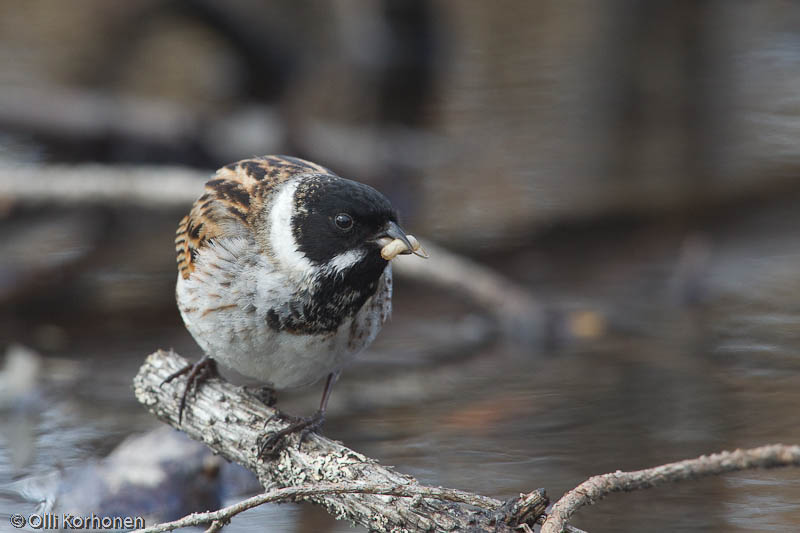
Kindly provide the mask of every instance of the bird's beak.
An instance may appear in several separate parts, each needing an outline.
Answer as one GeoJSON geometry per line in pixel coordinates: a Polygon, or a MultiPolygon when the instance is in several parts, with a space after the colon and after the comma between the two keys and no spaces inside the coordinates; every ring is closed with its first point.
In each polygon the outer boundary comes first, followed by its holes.
{"type": "Polygon", "coordinates": [[[411,235],[406,234],[400,226],[391,220],[378,235],[375,241],[381,248],[381,256],[387,261],[392,259],[398,255],[403,255],[414,254],[423,258],[428,258],[428,254],[422,249],[418,241],[411,235]]]}

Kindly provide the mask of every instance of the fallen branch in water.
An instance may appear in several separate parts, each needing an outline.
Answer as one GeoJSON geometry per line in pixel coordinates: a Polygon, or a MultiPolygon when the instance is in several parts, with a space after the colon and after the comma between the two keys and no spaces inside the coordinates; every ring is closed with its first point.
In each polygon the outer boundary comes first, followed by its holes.
{"type": "Polygon", "coordinates": [[[149,209],[169,209],[188,208],[198,195],[197,191],[202,190],[202,185],[212,173],[174,166],[134,166],[91,164],[69,165],[41,165],[0,163],[0,201],[30,205],[84,206],[89,205],[122,206],[136,206],[149,209]]]}
{"type": "MultiPolygon", "coordinates": [[[[362,494],[381,495],[414,498],[412,504],[421,502],[423,498],[428,498],[466,504],[478,507],[497,507],[499,501],[459,490],[418,485],[377,485],[361,482],[349,483],[321,483],[275,489],[252,497],[219,510],[193,514],[175,521],[140,530],[136,533],[160,533],[180,528],[197,526],[210,523],[210,531],[225,524],[234,516],[252,508],[271,502],[289,501],[311,496],[353,494],[362,494]]],[[[540,497],[537,503],[541,510],[543,501],[540,497]]]]}
{"type": "Polygon", "coordinates": [[[590,478],[565,494],[552,508],[541,529],[541,533],[559,533],[564,530],[567,521],[580,507],[591,504],[613,492],[625,492],[648,488],[679,481],[743,470],[759,468],[770,468],[786,466],[800,466],[800,446],[775,444],[744,450],[726,451],[693,459],[684,460],[638,471],[626,472],[619,471],[595,476],[590,478]]]}
{"type": "Polygon", "coordinates": [[[408,257],[400,257],[393,262],[393,271],[400,275],[428,284],[432,284],[469,298],[494,315],[505,334],[518,340],[529,342],[540,340],[545,336],[548,325],[545,306],[533,297],[528,289],[501,275],[495,271],[468,258],[449,251],[421,238],[422,244],[431,257],[431,261],[407,261],[408,257]]]}
{"type": "MultiPolygon", "coordinates": [[[[135,393],[139,401],[161,420],[183,431],[192,438],[203,442],[228,460],[241,464],[255,473],[262,485],[270,491],[285,489],[283,493],[260,495],[267,501],[290,498],[306,500],[323,506],[338,519],[345,519],[374,531],[453,531],[460,530],[509,532],[518,525],[515,517],[522,517],[532,524],[544,511],[548,501],[542,490],[505,503],[499,500],[456,490],[422,486],[412,477],[400,473],[318,434],[309,434],[301,446],[297,447],[297,436],[290,437],[288,445],[274,460],[258,460],[258,439],[269,432],[280,430],[289,423],[273,416],[278,413],[244,389],[215,378],[203,383],[187,403],[182,423],[178,424],[178,405],[185,381],[181,379],[160,386],[168,375],[184,366],[186,361],[175,353],[159,351],[149,356],[134,380],[135,393]]],[[[221,523],[245,509],[234,508],[225,513],[194,517],[202,523],[215,520],[221,523]]],[[[167,531],[180,525],[150,531],[167,531]]]]}
{"type": "Polygon", "coordinates": [[[182,426],[177,423],[179,398],[185,382],[179,380],[160,386],[165,377],[185,365],[185,360],[173,352],[158,351],[149,356],[134,380],[135,396],[157,417],[205,444],[229,460],[239,463],[255,473],[266,492],[220,510],[189,515],[177,521],[154,526],[143,531],[157,533],[209,523],[209,532],[217,531],[239,513],[267,502],[306,500],[323,506],[334,516],[363,526],[372,531],[454,531],[458,530],[504,532],[515,530],[531,531],[534,523],[542,524],[541,533],[582,532],[566,523],[576,510],[613,492],[637,490],[677,481],[747,469],[800,465],[800,446],[770,445],[752,449],[718,453],[632,472],[616,472],[592,477],[563,496],[546,516],[544,512],[548,502],[544,490],[539,489],[506,502],[458,490],[420,485],[414,478],[400,473],[318,434],[310,434],[299,448],[296,435],[274,460],[258,460],[258,438],[269,432],[282,429],[287,423],[273,416],[278,413],[244,389],[214,378],[201,385],[187,404],[182,426]]]}

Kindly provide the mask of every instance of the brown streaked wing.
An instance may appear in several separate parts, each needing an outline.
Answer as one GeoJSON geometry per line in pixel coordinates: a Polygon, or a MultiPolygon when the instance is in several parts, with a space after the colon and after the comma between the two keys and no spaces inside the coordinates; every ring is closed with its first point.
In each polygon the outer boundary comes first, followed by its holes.
{"type": "Polygon", "coordinates": [[[216,175],[205,184],[205,192],[194,204],[189,214],[180,221],[176,233],[175,243],[178,268],[180,274],[185,280],[193,272],[197,253],[207,242],[223,234],[223,226],[233,221],[249,228],[252,221],[251,214],[259,212],[270,191],[278,184],[298,174],[305,173],[332,174],[327,168],[298,158],[287,156],[266,156],[242,160],[225,166],[217,171],[216,175]]]}

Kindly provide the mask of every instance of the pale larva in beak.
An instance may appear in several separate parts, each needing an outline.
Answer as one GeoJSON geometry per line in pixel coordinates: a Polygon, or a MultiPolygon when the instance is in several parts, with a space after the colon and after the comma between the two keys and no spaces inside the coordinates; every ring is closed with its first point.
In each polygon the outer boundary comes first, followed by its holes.
{"type": "Polygon", "coordinates": [[[381,250],[381,255],[383,259],[389,261],[400,255],[413,254],[423,258],[428,258],[429,256],[421,246],[418,241],[413,235],[407,234],[405,240],[397,238],[385,245],[381,250]]]}

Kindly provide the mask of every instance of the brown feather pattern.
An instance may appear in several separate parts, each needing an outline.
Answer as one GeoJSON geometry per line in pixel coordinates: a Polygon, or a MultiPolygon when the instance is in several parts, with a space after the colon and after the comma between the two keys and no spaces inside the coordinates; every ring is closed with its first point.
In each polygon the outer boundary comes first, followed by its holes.
{"type": "Polygon", "coordinates": [[[252,217],[261,211],[274,186],[298,174],[310,173],[319,174],[332,174],[327,168],[292,156],[265,156],[242,160],[219,169],[214,177],[205,184],[205,193],[195,201],[189,214],[182,219],[177,228],[175,241],[177,265],[180,275],[186,280],[194,270],[197,252],[210,241],[222,234],[222,224],[236,223],[251,227],[252,217]]]}

